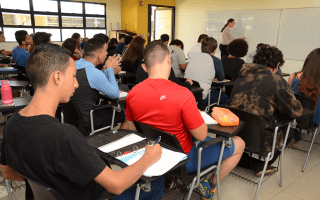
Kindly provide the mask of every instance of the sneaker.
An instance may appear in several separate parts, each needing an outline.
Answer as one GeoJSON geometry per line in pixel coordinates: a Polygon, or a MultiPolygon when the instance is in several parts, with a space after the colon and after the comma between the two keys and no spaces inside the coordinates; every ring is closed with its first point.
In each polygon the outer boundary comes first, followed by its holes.
{"type": "Polygon", "coordinates": [[[299,147],[300,141],[296,141],[292,140],[287,146],[294,149],[298,149],[299,147]]]}
{"type": "Polygon", "coordinates": [[[211,200],[212,196],[214,195],[215,189],[214,187],[214,192],[212,192],[210,188],[210,184],[207,180],[203,180],[205,181],[200,182],[198,187],[199,189],[199,191],[202,195],[201,199],[204,200],[211,200]]]}

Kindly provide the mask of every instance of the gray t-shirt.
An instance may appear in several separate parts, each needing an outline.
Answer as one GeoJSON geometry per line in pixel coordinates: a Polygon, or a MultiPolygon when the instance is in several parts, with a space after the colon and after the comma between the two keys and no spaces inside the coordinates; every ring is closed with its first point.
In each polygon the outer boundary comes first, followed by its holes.
{"type": "Polygon", "coordinates": [[[188,66],[185,73],[185,78],[189,78],[195,81],[199,82],[200,86],[203,90],[203,100],[207,97],[209,90],[211,87],[212,82],[215,77],[215,70],[213,60],[211,56],[207,53],[202,53],[190,52],[190,55],[192,58],[188,64],[188,66]]]}
{"type": "Polygon", "coordinates": [[[181,74],[181,70],[179,64],[183,64],[187,63],[186,58],[185,60],[185,55],[182,49],[173,45],[172,45],[168,47],[168,49],[171,55],[171,66],[174,71],[176,77],[182,77],[181,74]]]}

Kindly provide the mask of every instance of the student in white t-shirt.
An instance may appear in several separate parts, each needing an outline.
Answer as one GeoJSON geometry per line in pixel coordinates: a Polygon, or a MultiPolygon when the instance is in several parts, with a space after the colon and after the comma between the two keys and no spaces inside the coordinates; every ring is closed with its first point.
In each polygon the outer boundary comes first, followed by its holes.
{"type": "Polygon", "coordinates": [[[6,59],[6,56],[12,55],[12,51],[5,51],[5,50],[2,45],[3,42],[5,42],[5,37],[3,32],[1,30],[0,32],[0,63],[2,63],[6,64],[10,62],[10,60],[6,59]]]}
{"type": "Polygon", "coordinates": [[[185,55],[183,50],[184,48],[183,42],[179,40],[176,39],[176,40],[171,41],[170,45],[168,48],[169,51],[171,55],[171,65],[176,77],[183,77],[184,72],[182,71],[186,70],[188,63],[185,58],[185,55]]]}
{"type": "Polygon", "coordinates": [[[207,38],[209,36],[205,34],[201,34],[198,39],[198,43],[190,49],[187,55],[188,57],[189,62],[191,58],[190,55],[190,53],[194,52],[199,53],[201,53],[201,46],[203,39],[207,38]]]}

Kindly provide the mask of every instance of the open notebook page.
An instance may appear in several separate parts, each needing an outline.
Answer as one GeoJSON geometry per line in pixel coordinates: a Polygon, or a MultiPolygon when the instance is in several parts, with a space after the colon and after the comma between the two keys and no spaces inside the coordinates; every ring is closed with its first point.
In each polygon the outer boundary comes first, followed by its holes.
{"type": "Polygon", "coordinates": [[[97,149],[99,149],[104,152],[107,153],[108,153],[126,146],[128,146],[135,143],[139,142],[145,139],[145,138],[139,136],[133,133],[132,133],[120,139],[102,146],[97,149]]]}
{"type": "Polygon", "coordinates": [[[206,124],[217,124],[219,123],[206,113],[202,111],[200,112],[202,117],[204,120],[206,124]]]}

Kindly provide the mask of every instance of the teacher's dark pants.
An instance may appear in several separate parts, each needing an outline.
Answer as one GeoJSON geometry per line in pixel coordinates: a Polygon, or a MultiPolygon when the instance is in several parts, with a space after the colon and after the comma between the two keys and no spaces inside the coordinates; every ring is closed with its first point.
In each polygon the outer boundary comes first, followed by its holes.
{"type": "Polygon", "coordinates": [[[221,44],[220,43],[219,48],[221,52],[221,60],[223,56],[229,56],[229,52],[228,54],[227,47],[229,45],[225,45],[221,44]]]}

